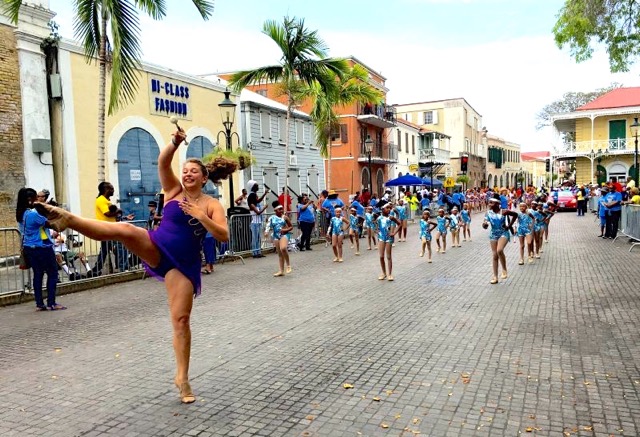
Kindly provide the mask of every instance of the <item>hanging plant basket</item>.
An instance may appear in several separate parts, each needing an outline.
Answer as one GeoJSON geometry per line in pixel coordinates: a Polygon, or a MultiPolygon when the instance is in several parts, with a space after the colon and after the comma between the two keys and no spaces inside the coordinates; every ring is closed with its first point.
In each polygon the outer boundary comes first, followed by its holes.
{"type": "Polygon", "coordinates": [[[243,170],[247,168],[256,163],[256,158],[252,154],[245,150],[241,149],[229,150],[219,148],[215,148],[213,152],[203,158],[203,162],[208,162],[218,157],[223,157],[238,162],[239,169],[243,170]]]}

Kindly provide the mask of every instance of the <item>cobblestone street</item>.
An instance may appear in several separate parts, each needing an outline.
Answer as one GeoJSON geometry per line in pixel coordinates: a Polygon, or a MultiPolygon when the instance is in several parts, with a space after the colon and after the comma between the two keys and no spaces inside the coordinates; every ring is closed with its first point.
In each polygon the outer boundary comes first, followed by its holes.
{"type": "Polygon", "coordinates": [[[363,238],[362,256],[355,257],[346,240],[344,264],[332,263],[331,249],[317,244],[312,252],[292,253],[293,274],[275,279],[276,256],[217,265],[215,274],[203,277],[203,294],[194,302],[191,382],[198,399],[194,405],[181,405],[173,382],[174,361],[164,285],[151,278],[60,297],[68,311],[35,313],[33,302],[0,309],[0,436],[165,436],[170,435],[207,436],[413,436],[515,436],[522,434],[545,436],[638,436],[640,427],[640,251],[629,252],[626,237],[613,242],[595,237],[600,232],[592,215],[577,218],[575,213],[560,213],[551,222],[550,242],[533,265],[518,266],[517,243],[507,246],[509,278],[492,286],[488,232],[480,229],[481,215],[473,215],[473,241],[433,256],[433,265],[418,257],[417,225],[409,227],[409,240],[394,247],[394,282],[378,281],[379,267],[377,252],[368,252],[363,238]]]}

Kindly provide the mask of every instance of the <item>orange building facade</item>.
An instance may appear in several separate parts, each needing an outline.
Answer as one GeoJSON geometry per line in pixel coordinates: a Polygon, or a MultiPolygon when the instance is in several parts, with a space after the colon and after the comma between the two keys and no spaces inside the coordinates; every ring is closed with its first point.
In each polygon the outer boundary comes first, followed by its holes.
{"type": "MultiPolygon", "coordinates": [[[[385,86],[386,78],[354,57],[350,57],[346,59],[351,66],[358,64],[369,72],[369,83],[383,94],[383,101],[380,105],[355,103],[347,106],[334,108],[340,119],[340,126],[332,132],[330,144],[330,157],[325,159],[325,178],[330,186],[325,188],[335,190],[344,202],[348,201],[350,195],[367,188],[380,196],[384,189],[384,184],[389,178],[391,166],[397,164],[397,146],[392,143],[391,128],[396,127],[396,110],[385,102],[388,90],[385,86]]],[[[265,83],[248,86],[248,89],[276,101],[286,104],[287,98],[276,83],[265,83]]],[[[312,102],[305,101],[295,108],[307,113],[311,112],[312,102]]],[[[218,75],[227,81],[232,73],[218,75]]]]}

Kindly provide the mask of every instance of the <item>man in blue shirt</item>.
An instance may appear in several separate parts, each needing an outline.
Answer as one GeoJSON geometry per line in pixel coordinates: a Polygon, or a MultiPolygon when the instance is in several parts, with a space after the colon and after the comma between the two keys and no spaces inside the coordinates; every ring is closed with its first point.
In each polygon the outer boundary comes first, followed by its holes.
{"type": "Polygon", "coordinates": [[[609,191],[604,197],[605,201],[605,205],[607,209],[605,236],[604,238],[615,239],[617,235],[619,222],[620,221],[622,197],[621,193],[616,191],[615,187],[611,184],[609,191]]]}
{"type": "Polygon", "coordinates": [[[332,218],[335,214],[335,208],[338,207],[342,208],[345,206],[343,201],[339,198],[337,192],[334,190],[330,190],[328,194],[328,198],[323,202],[322,207],[327,217],[332,218]]]}
{"type": "Polygon", "coordinates": [[[306,193],[302,193],[300,201],[297,206],[299,226],[302,233],[300,241],[298,246],[301,251],[308,250],[312,250],[311,245],[311,234],[314,227],[316,218],[315,215],[314,202],[310,199],[306,193]]]}
{"type": "Polygon", "coordinates": [[[601,191],[601,196],[598,200],[598,215],[600,222],[600,227],[601,233],[598,237],[605,238],[606,219],[607,215],[607,207],[605,206],[606,200],[605,202],[605,197],[608,191],[604,186],[601,191]]]}

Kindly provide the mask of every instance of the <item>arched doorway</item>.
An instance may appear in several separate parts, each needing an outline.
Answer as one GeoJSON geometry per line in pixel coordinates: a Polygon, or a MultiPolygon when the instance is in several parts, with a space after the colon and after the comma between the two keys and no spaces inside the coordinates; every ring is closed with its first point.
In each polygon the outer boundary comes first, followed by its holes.
{"type": "Polygon", "coordinates": [[[620,163],[614,163],[609,167],[608,172],[608,180],[615,178],[616,181],[621,182],[625,182],[627,175],[627,170],[626,166],[620,163]]]}
{"type": "MultiPolygon", "coordinates": [[[[194,158],[202,160],[206,156],[210,154],[213,150],[213,145],[209,139],[203,136],[197,136],[190,140],[187,148],[186,159],[194,158]]],[[[210,195],[215,198],[219,198],[219,191],[217,186],[210,181],[208,181],[203,190],[205,193],[210,195]]]]}
{"type": "Polygon", "coordinates": [[[161,189],[158,173],[158,164],[159,148],[154,138],[146,130],[139,128],[132,128],[125,132],[118,142],[117,153],[117,164],[120,207],[125,214],[135,214],[135,220],[146,220],[148,213],[148,202],[154,199],[161,189]]]}
{"type": "Polygon", "coordinates": [[[630,169],[629,170],[629,176],[635,180],[636,182],[638,179],[638,170],[635,165],[632,165],[630,169]]]}
{"type": "Polygon", "coordinates": [[[607,172],[605,167],[601,165],[597,165],[596,175],[597,179],[597,183],[601,186],[602,184],[607,182],[607,172]]]}
{"type": "Polygon", "coordinates": [[[503,175],[501,175],[499,181],[501,182],[497,185],[499,185],[499,189],[500,188],[504,186],[503,175]]]}
{"type": "Polygon", "coordinates": [[[376,186],[375,188],[378,195],[380,198],[384,193],[384,174],[382,169],[378,169],[377,171],[376,180],[376,186]]]}
{"type": "Polygon", "coordinates": [[[369,170],[367,167],[363,167],[361,175],[361,189],[367,188],[367,190],[370,186],[370,175],[369,170]]]}
{"type": "Polygon", "coordinates": [[[488,176],[488,187],[493,188],[494,185],[493,180],[493,176],[494,175],[490,174],[488,176]]]}

